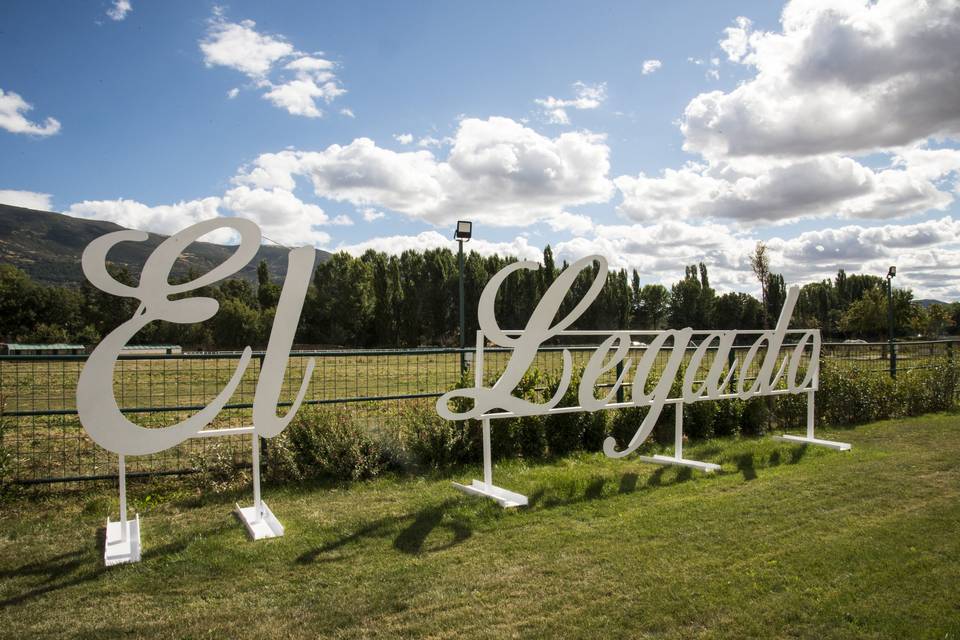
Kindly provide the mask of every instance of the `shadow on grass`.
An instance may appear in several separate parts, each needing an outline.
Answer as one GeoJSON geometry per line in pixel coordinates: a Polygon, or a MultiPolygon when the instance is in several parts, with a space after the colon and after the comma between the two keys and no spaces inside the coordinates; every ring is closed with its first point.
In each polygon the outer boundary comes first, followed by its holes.
{"type": "MultiPolygon", "coordinates": [[[[105,527],[99,527],[95,534],[95,540],[91,546],[95,549],[95,556],[91,557],[90,549],[82,548],[71,550],[42,561],[32,562],[13,569],[0,571],[0,580],[4,581],[34,577],[39,578],[39,583],[19,594],[0,600],[0,610],[19,605],[49,593],[97,580],[109,571],[102,563],[105,541],[105,527]]],[[[209,528],[199,533],[191,533],[178,540],[156,547],[148,547],[143,551],[142,560],[179,553],[184,550],[193,540],[223,532],[229,526],[221,525],[209,528]]],[[[122,571],[120,566],[109,570],[122,571]]]]}
{"type": "Polygon", "coordinates": [[[426,507],[414,513],[401,516],[382,518],[365,525],[353,532],[317,548],[301,554],[296,561],[300,564],[307,564],[319,561],[328,562],[342,560],[343,556],[330,557],[328,555],[350,544],[366,538],[383,538],[392,536],[399,526],[410,523],[393,538],[393,547],[399,551],[412,555],[432,553],[453,547],[465,541],[473,534],[465,519],[456,518],[444,523],[444,519],[451,507],[457,505],[459,500],[452,498],[439,504],[426,507]],[[453,537],[441,544],[426,546],[431,533],[439,527],[448,529],[453,537]]]}
{"type": "MultiPolygon", "coordinates": [[[[757,467],[754,453],[745,453],[732,458],[735,464],[739,473],[741,473],[746,481],[751,481],[757,478],[757,467]]],[[[786,460],[786,464],[797,464],[805,456],[808,451],[808,445],[804,444],[790,449],[786,460]]],[[[770,468],[778,466],[783,463],[782,454],[781,450],[775,450],[770,455],[763,467],[770,468]]]]}
{"type": "Polygon", "coordinates": [[[528,510],[561,507],[600,499],[618,494],[622,495],[647,490],[656,487],[670,486],[691,480],[693,477],[692,468],[676,468],[676,472],[665,478],[669,467],[657,467],[648,478],[644,485],[639,484],[640,476],[634,472],[627,472],[621,475],[618,482],[615,478],[597,477],[591,480],[581,492],[577,483],[554,483],[538,489],[528,497],[528,510]],[[616,491],[607,491],[607,486],[617,484],[616,491]]]}

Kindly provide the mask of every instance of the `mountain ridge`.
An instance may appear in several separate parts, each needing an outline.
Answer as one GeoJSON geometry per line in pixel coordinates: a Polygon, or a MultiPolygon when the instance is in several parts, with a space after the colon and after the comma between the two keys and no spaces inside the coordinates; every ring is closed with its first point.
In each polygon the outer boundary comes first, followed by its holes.
{"type": "MultiPolygon", "coordinates": [[[[126,228],[111,222],[76,218],[65,214],[0,204],[0,261],[12,264],[27,273],[33,280],[46,284],[74,286],[80,284],[85,280],[81,266],[81,255],[87,244],[99,236],[126,228]]],[[[233,247],[204,242],[195,242],[177,259],[172,272],[173,277],[184,277],[192,269],[204,273],[225,260],[233,251],[233,247]]],[[[117,244],[108,255],[110,262],[126,266],[134,277],[138,276],[147,257],[167,236],[148,232],[148,239],[143,242],[128,242],[117,244]]],[[[255,257],[232,277],[257,282],[257,265],[263,259],[274,282],[281,281],[286,271],[288,248],[262,244],[255,257]]],[[[326,261],[331,255],[328,251],[317,250],[317,264],[326,261]]]]}

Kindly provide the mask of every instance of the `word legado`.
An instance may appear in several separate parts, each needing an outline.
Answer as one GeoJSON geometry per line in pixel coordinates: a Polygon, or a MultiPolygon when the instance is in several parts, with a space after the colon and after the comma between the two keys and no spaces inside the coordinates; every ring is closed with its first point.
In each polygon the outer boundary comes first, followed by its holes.
{"type": "MultiPolygon", "coordinates": [[[[545,293],[522,331],[502,330],[495,317],[494,302],[500,286],[512,272],[539,267],[535,262],[520,262],[509,265],[494,276],[481,294],[478,315],[481,337],[512,350],[508,364],[492,387],[483,386],[480,375],[475,387],[452,390],[438,399],[436,406],[439,416],[452,420],[500,418],[577,411],[592,411],[637,406],[650,408],[631,440],[619,451],[614,437],[607,438],[603,448],[606,456],[620,458],[636,450],[651,433],[665,405],[719,399],[802,393],[817,390],[821,341],[818,330],[789,330],[789,324],[800,290],[791,286],[775,329],[764,331],[695,331],[689,328],[651,332],[611,331],[591,355],[583,371],[577,392],[579,407],[558,407],[574,376],[571,352],[564,348],[561,381],[553,397],[542,405],[512,395],[543,344],[556,336],[592,333],[567,330],[599,295],[608,274],[605,258],[595,255],[578,260],[561,273],[545,293]],[[578,274],[595,262],[599,264],[596,276],[584,296],[565,317],[551,324],[578,274]],[[600,377],[619,366],[621,373],[601,398],[594,392],[600,377]],[[630,356],[632,335],[640,333],[652,338],[636,362],[630,356]],[[728,358],[738,335],[755,338],[742,358],[728,358]],[[655,363],[662,361],[665,353],[667,359],[657,383],[647,392],[648,379],[655,363]],[[715,351],[711,365],[703,380],[696,380],[702,363],[710,350],[715,351]],[[681,366],[686,365],[679,397],[669,396],[681,366]],[[451,411],[449,402],[460,399],[473,404],[469,411],[451,411]],[[616,396],[630,379],[631,400],[617,403],[616,396]],[[781,351],[788,333],[797,339],[794,347],[781,357],[781,351]],[[749,375],[759,361],[759,368],[755,376],[749,375]],[[800,372],[804,360],[808,365],[800,372]]],[[[478,342],[478,355],[484,346],[478,342]]]]}

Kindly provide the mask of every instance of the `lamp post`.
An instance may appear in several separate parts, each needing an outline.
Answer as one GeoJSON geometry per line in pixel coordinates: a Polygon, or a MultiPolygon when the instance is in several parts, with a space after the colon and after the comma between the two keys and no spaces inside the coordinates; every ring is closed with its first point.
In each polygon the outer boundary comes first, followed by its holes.
{"type": "Polygon", "coordinates": [[[895,339],[894,316],[892,289],[892,280],[896,275],[896,266],[890,266],[886,277],[887,283],[888,307],[889,340],[890,362],[890,377],[896,379],[896,362],[895,339]]]}
{"type": "Polygon", "coordinates": [[[469,241],[472,236],[472,222],[468,221],[458,221],[456,226],[454,238],[458,241],[459,247],[458,255],[459,275],[459,334],[461,374],[463,374],[466,370],[465,335],[465,298],[464,275],[464,255],[463,246],[464,242],[469,241]]]}

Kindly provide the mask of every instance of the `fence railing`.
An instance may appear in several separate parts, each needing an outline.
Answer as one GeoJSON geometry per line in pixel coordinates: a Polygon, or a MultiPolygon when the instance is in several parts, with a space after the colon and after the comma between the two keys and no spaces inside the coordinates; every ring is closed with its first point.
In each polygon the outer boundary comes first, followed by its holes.
{"type": "MultiPolygon", "coordinates": [[[[9,456],[4,481],[22,484],[73,482],[115,478],[117,456],[97,446],[86,435],[78,419],[75,402],[76,382],[87,356],[0,356],[0,453],[9,456]]],[[[461,373],[473,382],[472,349],[467,349],[467,370],[462,373],[460,348],[423,348],[406,350],[339,350],[290,353],[280,406],[288,406],[296,394],[309,357],[317,360],[305,403],[311,405],[330,405],[373,432],[395,433],[411,405],[432,405],[441,394],[460,385],[461,373]]],[[[113,383],[118,405],[129,420],[145,427],[158,427],[176,423],[207,405],[220,391],[232,375],[240,355],[236,353],[170,355],[124,355],[118,359],[113,383]]],[[[216,438],[195,438],[158,454],[126,458],[129,476],[191,473],[213,454],[230,456],[238,464],[249,464],[249,439],[241,435],[216,438]]],[[[887,372],[890,346],[886,343],[824,343],[821,354],[822,362],[846,363],[859,371],[887,372]]],[[[242,427],[251,423],[253,397],[263,353],[255,355],[232,399],[209,428],[242,427]]],[[[935,357],[952,356],[960,341],[897,342],[896,349],[900,371],[929,366],[935,357]]],[[[561,349],[573,351],[574,365],[583,366],[594,349],[589,346],[542,347],[533,366],[549,375],[558,376],[562,366],[561,349]]],[[[484,377],[493,381],[503,369],[509,357],[509,349],[485,349],[484,377]]],[[[611,384],[617,373],[611,372],[599,384],[611,384]]],[[[654,369],[662,368],[667,359],[664,351],[654,369]]],[[[706,357],[700,366],[708,370],[712,358],[706,357]]]]}

